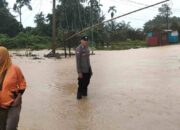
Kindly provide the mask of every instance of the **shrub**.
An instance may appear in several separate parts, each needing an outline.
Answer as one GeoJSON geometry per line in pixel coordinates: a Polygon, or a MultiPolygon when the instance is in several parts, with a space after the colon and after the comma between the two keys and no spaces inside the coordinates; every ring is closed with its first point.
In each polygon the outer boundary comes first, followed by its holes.
{"type": "Polygon", "coordinates": [[[0,34],[0,44],[10,49],[15,48],[19,48],[17,49],[24,48],[28,48],[39,49],[43,49],[49,47],[49,44],[51,40],[49,37],[34,35],[27,33],[20,33],[15,37],[11,38],[6,35],[2,34],[0,34]]]}

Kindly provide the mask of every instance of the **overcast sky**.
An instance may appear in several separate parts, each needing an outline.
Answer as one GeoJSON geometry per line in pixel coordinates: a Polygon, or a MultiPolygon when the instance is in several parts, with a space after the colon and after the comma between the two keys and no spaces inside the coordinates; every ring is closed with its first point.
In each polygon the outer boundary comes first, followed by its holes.
{"type": "MultiPolygon", "coordinates": [[[[100,0],[100,2],[103,6],[102,7],[103,14],[105,14],[107,20],[108,19],[110,18],[110,14],[108,14],[109,5],[110,6],[116,6],[117,12],[114,16],[118,16],[131,11],[144,7],[144,6],[156,3],[161,1],[163,0],[100,0]]],[[[23,14],[22,18],[23,26],[25,27],[30,26],[34,27],[35,26],[34,21],[34,15],[42,11],[45,14],[51,13],[52,11],[52,0],[31,0],[31,4],[33,8],[33,11],[29,11],[26,7],[24,7],[22,12],[23,14]]],[[[126,22],[130,22],[131,26],[135,28],[139,28],[143,27],[144,23],[151,19],[158,14],[158,8],[162,5],[158,5],[158,6],[153,7],[133,14],[122,18],[118,19],[118,21],[122,21],[123,20],[126,22]]],[[[168,3],[172,9],[173,15],[176,16],[180,17],[180,0],[172,0],[169,2],[168,3]]],[[[12,8],[16,0],[7,0],[7,1],[9,4],[9,8],[12,8]]],[[[19,20],[18,16],[17,19],[19,20]]],[[[12,9],[11,12],[13,12],[12,9]]]]}

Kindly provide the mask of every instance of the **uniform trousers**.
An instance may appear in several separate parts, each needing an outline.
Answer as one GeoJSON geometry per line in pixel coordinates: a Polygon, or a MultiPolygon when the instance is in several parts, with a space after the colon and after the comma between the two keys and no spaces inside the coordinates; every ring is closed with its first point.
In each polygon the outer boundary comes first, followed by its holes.
{"type": "Polygon", "coordinates": [[[91,77],[91,73],[83,73],[82,75],[84,76],[82,78],[78,78],[78,87],[79,85],[78,90],[78,91],[77,95],[80,96],[87,96],[88,86],[90,82],[91,77]]]}

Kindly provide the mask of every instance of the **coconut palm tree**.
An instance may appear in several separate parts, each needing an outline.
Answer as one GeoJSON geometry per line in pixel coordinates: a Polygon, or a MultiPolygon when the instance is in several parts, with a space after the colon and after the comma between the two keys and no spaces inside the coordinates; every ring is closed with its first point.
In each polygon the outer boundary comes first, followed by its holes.
{"type": "Polygon", "coordinates": [[[111,18],[113,18],[115,13],[117,12],[116,7],[117,6],[110,6],[108,12],[109,13],[111,14],[111,18]]]}
{"type": "Polygon", "coordinates": [[[30,1],[32,0],[16,0],[16,3],[15,3],[13,8],[15,12],[19,14],[20,18],[20,22],[22,25],[22,7],[27,6],[29,10],[32,10],[32,6],[30,5],[30,1]]]}

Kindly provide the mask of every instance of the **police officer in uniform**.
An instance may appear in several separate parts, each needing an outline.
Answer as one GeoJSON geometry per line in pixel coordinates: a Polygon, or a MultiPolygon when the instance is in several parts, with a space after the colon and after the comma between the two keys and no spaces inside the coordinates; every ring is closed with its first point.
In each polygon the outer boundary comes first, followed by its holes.
{"type": "Polygon", "coordinates": [[[83,95],[84,96],[87,96],[88,86],[90,82],[90,79],[92,75],[92,71],[90,63],[90,51],[88,47],[88,36],[86,35],[82,35],[84,36],[81,36],[80,44],[76,49],[76,61],[77,65],[78,79],[78,84],[77,99],[81,99],[83,95]]]}

